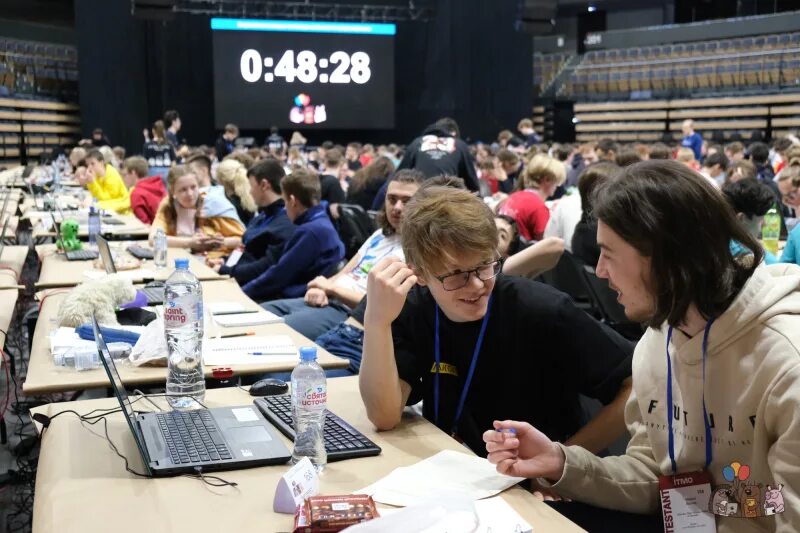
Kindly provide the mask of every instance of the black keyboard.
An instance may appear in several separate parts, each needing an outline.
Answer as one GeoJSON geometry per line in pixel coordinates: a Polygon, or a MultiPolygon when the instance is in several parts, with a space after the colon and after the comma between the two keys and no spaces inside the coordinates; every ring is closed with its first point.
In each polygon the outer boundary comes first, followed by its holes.
{"type": "Polygon", "coordinates": [[[65,253],[67,260],[72,261],[93,260],[99,257],[99,255],[97,251],[86,249],[79,250],[67,251],[65,253]]]}
{"type": "Polygon", "coordinates": [[[137,245],[131,245],[127,247],[128,252],[136,258],[139,259],[152,260],[154,257],[154,252],[152,249],[137,245]]]}
{"type": "Polygon", "coordinates": [[[163,286],[159,287],[145,287],[139,290],[144,294],[147,299],[149,305],[160,305],[164,303],[164,297],[165,291],[163,286]]]}
{"type": "MultiPolygon", "coordinates": [[[[359,457],[373,456],[381,454],[381,448],[368,439],[361,433],[339,417],[326,409],[326,415],[324,427],[324,439],[328,462],[359,457]]],[[[291,394],[261,397],[254,402],[265,417],[282,433],[288,438],[294,440],[295,434],[292,417],[291,394]]]]}
{"type": "Polygon", "coordinates": [[[157,419],[174,464],[201,463],[233,459],[230,451],[222,438],[217,425],[208,411],[204,410],[192,410],[190,411],[171,411],[163,413],[157,413],[157,419]]]}

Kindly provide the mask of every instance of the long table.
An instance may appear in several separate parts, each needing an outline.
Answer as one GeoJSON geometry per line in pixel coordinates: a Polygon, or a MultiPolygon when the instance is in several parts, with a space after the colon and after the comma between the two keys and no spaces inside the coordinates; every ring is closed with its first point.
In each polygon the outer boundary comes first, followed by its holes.
{"type": "Polygon", "coordinates": [[[0,291],[0,331],[0,348],[4,345],[6,340],[6,336],[3,332],[7,333],[10,327],[18,298],[18,289],[14,288],[2,288],[0,291]]]}
{"type": "MultiPolygon", "coordinates": [[[[57,327],[58,308],[63,300],[69,297],[69,289],[53,289],[45,292],[34,334],[26,380],[23,384],[23,390],[28,394],[59,392],[109,387],[106,373],[101,369],[78,372],[71,368],[54,366],[50,349],[49,333],[57,327]]],[[[259,309],[258,305],[245,295],[234,280],[202,282],[205,305],[212,302],[227,302],[240,303],[249,309],[259,309]]],[[[206,335],[231,334],[247,332],[253,332],[257,335],[288,335],[296,346],[312,346],[313,342],[283,323],[269,325],[221,328],[213,324],[206,325],[206,335]]],[[[135,367],[129,364],[119,365],[120,375],[127,386],[162,385],[166,382],[166,367],[135,367]]],[[[272,361],[267,356],[257,365],[228,365],[235,375],[258,374],[269,372],[280,372],[292,370],[296,363],[284,360],[272,361]]],[[[324,368],[342,368],[350,364],[348,360],[336,357],[319,348],[318,361],[324,368]]],[[[204,368],[206,377],[213,377],[215,368],[208,366],[204,368]]]]}
{"type": "MultiPolygon", "coordinates": [[[[99,261],[95,264],[94,260],[80,261],[68,261],[64,255],[58,252],[55,244],[36,245],[35,249],[41,261],[41,269],[39,279],[35,285],[37,289],[45,288],[74,286],[98,276],[104,272],[99,261]]],[[[208,266],[201,260],[191,254],[188,250],[176,248],[169,248],[167,255],[167,268],[157,269],[152,260],[142,261],[140,269],[130,271],[125,275],[130,275],[133,282],[143,282],[146,276],[158,280],[164,280],[174,271],[174,260],[178,258],[188,258],[190,262],[190,270],[200,281],[208,281],[226,279],[208,266]]],[[[121,256],[130,257],[127,247],[132,244],[148,247],[147,241],[120,241],[109,243],[112,252],[121,256]]]]}
{"type": "MultiPolygon", "coordinates": [[[[101,217],[101,234],[110,240],[119,240],[126,237],[137,238],[148,238],[150,233],[150,226],[143,223],[133,215],[124,215],[113,213],[106,217],[101,217]],[[108,224],[107,220],[115,220],[118,224],[108,224]]],[[[52,220],[49,212],[45,213],[41,211],[28,212],[22,216],[29,219],[33,229],[32,234],[33,239],[54,238],[58,235],[52,227],[52,220]]],[[[88,238],[88,218],[78,215],[79,228],[78,237],[84,240],[88,238]]],[[[56,220],[60,223],[62,218],[56,213],[56,220]]],[[[66,211],[65,215],[67,219],[71,218],[70,213],[66,211]]]]}
{"type": "MultiPolygon", "coordinates": [[[[221,478],[239,484],[236,488],[209,488],[200,481],[184,477],[141,479],[126,472],[122,460],[114,454],[103,436],[103,429],[89,431],[70,413],[52,421],[42,438],[37,475],[33,517],[33,532],[88,533],[113,530],[117,533],[159,533],[245,531],[274,532],[291,532],[293,516],[272,512],[274,488],[289,466],[271,466],[217,473],[221,478]]],[[[446,449],[469,453],[465,448],[423,418],[406,414],[397,429],[378,433],[368,419],[358,391],[357,377],[328,379],[328,405],[331,410],[341,416],[383,449],[379,456],[329,463],[321,479],[321,494],[330,495],[352,493],[372,484],[398,467],[408,466],[446,449]]],[[[523,489],[515,486],[501,495],[538,533],[583,531],[574,524],[523,489]]],[[[142,472],[142,463],[130,431],[120,413],[108,416],[108,435],[136,472],[142,472]]],[[[95,409],[112,408],[119,405],[113,397],[107,399],[50,404],[31,410],[49,416],[70,409],[83,414],[95,409]]],[[[205,401],[209,407],[251,405],[253,398],[238,388],[208,390],[205,401]]],[[[153,409],[141,400],[134,405],[140,410],[153,409]]],[[[292,443],[281,437],[290,450],[292,443]]]]}
{"type": "Polygon", "coordinates": [[[9,288],[23,288],[19,283],[19,279],[29,250],[28,246],[4,246],[0,258],[0,289],[9,288]]]}

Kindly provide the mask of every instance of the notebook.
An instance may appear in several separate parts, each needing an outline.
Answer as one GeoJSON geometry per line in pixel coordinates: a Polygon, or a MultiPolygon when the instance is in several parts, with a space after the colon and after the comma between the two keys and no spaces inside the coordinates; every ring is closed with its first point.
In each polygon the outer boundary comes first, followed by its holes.
{"type": "Polygon", "coordinates": [[[297,348],[291,338],[285,335],[275,335],[271,336],[251,336],[231,338],[219,338],[203,339],[203,354],[204,364],[214,366],[238,364],[256,364],[263,363],[266,358],[271,362],[278,361],[295,361],[299,360],[297,348]]]}

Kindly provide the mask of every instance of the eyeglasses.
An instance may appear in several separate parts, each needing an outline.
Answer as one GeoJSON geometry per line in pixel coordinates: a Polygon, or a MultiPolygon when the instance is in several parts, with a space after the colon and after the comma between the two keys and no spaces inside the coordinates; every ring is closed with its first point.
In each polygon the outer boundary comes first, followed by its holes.
{"type": "Polygon", "coordinates": [[[445,291],[452,291],[460,289],[467,285],[472,274],[482,281],[487,281],[497,276],[502,269],[503,259],[499,259],[482,265],[474,269],[466,271],[449,274],[442,276],[436,277],[442,284],[445,291]]]}

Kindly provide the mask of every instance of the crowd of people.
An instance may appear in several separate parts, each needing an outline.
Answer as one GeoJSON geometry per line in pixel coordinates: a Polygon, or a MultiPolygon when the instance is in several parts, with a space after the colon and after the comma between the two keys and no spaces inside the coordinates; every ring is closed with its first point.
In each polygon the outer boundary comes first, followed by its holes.
{"type": "Polygon", "coordinates": [[[422,415],[498,466],[499,472],[533,479],[531,487],[588,530],[600,522],[634,532],[660,526],[658,478],[706,468],[712,487],[707,504],[722,531],[788,530],[800,522],[800,409],[800,268],[800,233],[795,210],[800,209],[800,140],[792,136],[765,143],[710,144],[686,120],[681,142],[622,145],[610,139],[578,144],[543,144],[527,118],[489,143],[466,144],[454,120],[441,118],[405,146],[359,144],[309,146],[299,133],[286,142],[275,127],[260,148],[237,144],[238,128],[230,123],[213,147],[180,143],[180,116],[171,110],[146,133],[142,154],[126,158],[108,147],[102,131],[69,155],[76,177],[103,209],[134,215],[167,235],[168,245],[203,254],[210,267],[237,280],[246,294],[327,350],[350,360],[349,368],[327,372],[330,377],[357,374],[369,418],[382,431],[400,424],[403,408],[423,400],[422,415]],[[555,265],[562,253],[570,253],[608,282],[629,320],[643,324],[644,334],[636,344],[576,306],[568,296],[531,278],[555,265]],[[375,229],[351,255],[346,250],[341,207],[350,204],[375,220],[375,229]],[[787,241],[782,254],[770,254],[759,241],[763,217],[773,208],[781,217],[787,241]],[[735,462],[749,466],[750,481],[732,485],[722,469],[735,462]],[[625,455],[603,457],[626,430],[631,436],[625,455]],[[598,399],[604,406],[588,420],[580,396],[598,399]],[[735,522],[759,517],[758,526],[735,522]]]}

